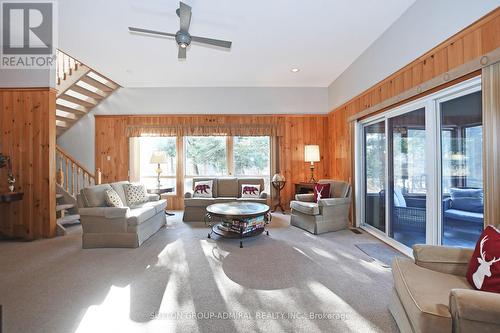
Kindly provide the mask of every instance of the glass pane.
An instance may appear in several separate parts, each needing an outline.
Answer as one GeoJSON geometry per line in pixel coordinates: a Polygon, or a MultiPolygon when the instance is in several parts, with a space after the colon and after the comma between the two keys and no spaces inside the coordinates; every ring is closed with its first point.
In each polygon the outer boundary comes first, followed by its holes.
{"type": "Polygon", "coordinates": [[[365,191],[364,196],[365,202],[364,223],[368,224],[384,232],[385,232],[385,153],[386,155],[385,146],[386,139],[385,130],[385,122],[375,124],[364,127],[364,171],[365,191]]]}
{"type": "Polygon", "coordinates": [[[389,165],[390,181],[391,219],[390,236],[409,247],[417,243],[426,243],[426,199],[425,146],[426,141],[425,120],[425,107],[411,112],[389,119],[390,141],[389,165]]]}
{"type": "Polygon", "coordinates": [[[264,136],[247,136],[245,137],[234,137],[233,143],[235,176],[240,177],[262,177],[265,181],[265,186],[264,191],[269,193],[270,175],[270,137],[264,136]]]}
{"type": "Polygon", "coordinates": [[[482,102],[481,91],[473,93],[444,102],[440,104],[441,115],[442,187],[442,219],[443,223],[442,232],[442,244],[450,246],[474,247],[477,240],[483,228],[483,214],[484,210],[483,191],[482,158],[483,143],[482,138],[482,102]]]}
{"type": "Polygon", "coordinates": [[[139,137],[139,143],[140,159],[139,163],[140,177],[140,181],[150,188],[157,186],[157,174],[158,164],[154,164],[150,163],[152,154],[158,152],[165,152],[165,163],[160,163],[161,172],[160,176],[161,186],[168,186],[175,187],[176,179],[176,137],[139,137]]]}
{"type": "Polygon", "coordinates": [[[186,156],[185,171],[186,176],[218,176],[227,175],[226,137],[206,136],[193,136],[189,137],[185,137],[185,152],[186,156]]]}

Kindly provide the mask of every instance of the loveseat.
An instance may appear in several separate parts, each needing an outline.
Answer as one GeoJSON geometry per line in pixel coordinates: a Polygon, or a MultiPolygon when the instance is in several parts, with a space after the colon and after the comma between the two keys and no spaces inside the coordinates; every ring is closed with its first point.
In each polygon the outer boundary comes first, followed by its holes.
{"type": "Polygon", "coordinates": [[[414,261],[408,258],[396,257],[392,265],[392,272],[394,280],[394,288],[392,300],[389,309],[397,323],[402,333],[413,332],[427,332],[431,333],[452,332],[464,332],[479,333],[500,332],[500,294],[475,290],[466,280],[466,274],[473,250],[469,249],[427,245],[413,245],[414,261]]]}
{"type": "Polygon", "coordinates": [[[147,202],[129,207],[125,193],[124,185],[129,184],[128,180],[109,184],[104,184],[83,188],[77,196],[77,204],[83,230],[82,243],[82,248],[121,247],[134,248],[139,246],[166,224],[165,210],[167,205],[166,200],[160,200],[159,196],[155,194],[147,194],[147,202]],[[106,205],[105,194],[108,189],[114,189],[126,207],[109,207],[106,205]]]}
{"type": "Polygon", "coordinates": [[[184,200],[185,209],[184,210],[183,221],[188,222],[203,222],[206,214],[206,207],[215,203],[222,203],[238,201],[260,202],[266,205],[268,196],[266,192],[263,191],[264,187],[264,179],[260,178],[240,178],[232,177],[210,178],[203,178],[199,177],[193,179],[193,185],[191,190],[185,193],[184,200]],[[207,198],[203,197],[196,197],[194,194],[194,187],[197,182],[203,182],[205,181],[212,181],[212,197],[207,198]],[[253,185],[260,185],[260,192],[257,198],[242,198],[242,185],[246,184],[253,185]]]}

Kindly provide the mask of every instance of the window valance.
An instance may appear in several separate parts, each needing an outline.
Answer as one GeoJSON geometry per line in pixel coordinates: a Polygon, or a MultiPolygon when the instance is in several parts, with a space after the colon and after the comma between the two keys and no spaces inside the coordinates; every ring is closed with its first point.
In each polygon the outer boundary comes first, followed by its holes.
{"type": "Polygon", "coordinates": [[[276,123],[264,124],[255,124],[250,123],[246,124],[228,124],[206,125],[128,125],[126,128],[126,137],[159,136],[274,136],[282,136],[283,131],[281,125],[276,123]]]}

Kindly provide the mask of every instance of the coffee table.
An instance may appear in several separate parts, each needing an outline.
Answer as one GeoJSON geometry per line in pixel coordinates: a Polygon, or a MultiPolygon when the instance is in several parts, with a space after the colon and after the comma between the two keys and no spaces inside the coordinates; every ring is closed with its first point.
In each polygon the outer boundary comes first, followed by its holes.
{"type": "Polygon", "coordinates": [[[210,205],[206,208],[207,212],[205,218],[205,224],[208,224],[210,231],[207,238],[211,238],[212,233],[225,238],[240,238],[240,248],[243,248],[243,239],[259,235],[265,231],[268,236],[270,231],[266,230],[266,226],[272,219],[269,206],[261,203],[245,202],[230,202],[226,203],[219,203],[210,205]]]}

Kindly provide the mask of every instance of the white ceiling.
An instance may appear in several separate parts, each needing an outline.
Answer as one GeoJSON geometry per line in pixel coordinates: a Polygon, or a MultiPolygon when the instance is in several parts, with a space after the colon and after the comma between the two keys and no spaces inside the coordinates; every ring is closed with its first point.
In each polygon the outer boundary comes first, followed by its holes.
{"type": "Polygon", "coordinates": [[[191,35],[229,40],[233,42],[232,50],[224,51],[193,44],[188,50],[187,61],[177,61],[177,45],[172,39],[143,36],[128,33],[127,26],[134,26],[175,33],[179,27],[179,20],[175,13],[180,3],[173,0],[59,0],[59,48],[126,87],[326,87],[336,78],[416,0],[185,0],[193,9],[190,31],[191,35]],[[300,68],[300,72],[294,74],[289,70],[294,67],[300,68]]]}

